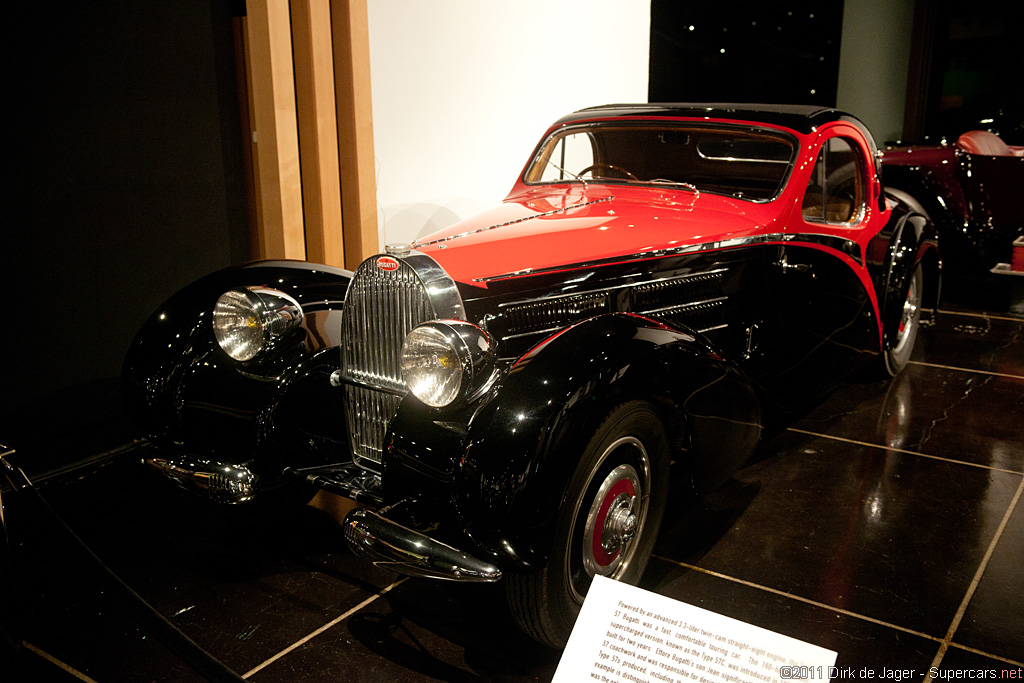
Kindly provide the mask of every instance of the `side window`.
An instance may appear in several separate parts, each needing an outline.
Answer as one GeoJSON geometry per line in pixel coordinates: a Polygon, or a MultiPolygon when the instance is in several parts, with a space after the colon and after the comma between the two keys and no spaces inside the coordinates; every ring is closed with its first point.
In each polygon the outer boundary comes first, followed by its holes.
{"type": "Polygon", "coordinates": [[[553,182],[570,178],[581,170],[589,167],[595,163],[593,141],[588,133],[574,133],[565,136],[558,142],[540,179],[541,182],[553,182]]]}
{"type": "Polygon", "coordinates": [[[836,137],[828,140],[822,148],[815,163],[802,205],[802,214],[806,220],[831,223],[851,223],[859,220],[864,208],[864,176],[859,158],[850,142],[843,138],[836,137]]]}

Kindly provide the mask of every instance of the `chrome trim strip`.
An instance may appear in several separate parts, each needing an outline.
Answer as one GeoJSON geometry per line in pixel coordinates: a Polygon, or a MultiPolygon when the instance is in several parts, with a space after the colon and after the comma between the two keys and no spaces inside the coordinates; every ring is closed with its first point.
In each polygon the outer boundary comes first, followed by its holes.
{"type": "Polygon", "coordinates": [[[473,282],[490,282],[528,275],[536,275],[609,265],[617,263],[627,263],[689,253],[693,253],[745,246],[766,241],[763,236],[752,236],[754,237],[740,238],[685,246],[617,257],[612,257],[586,262],[580,262],[535,269],[529,268],[514,272],[481,278],[475,278],[473,282]]]}
{"type": "Polygon", "coordinates": [[[613,200],[615,196],[609,196],[599,199],[575,204],[546,212],[539,213],[522,218],[469,231],[446,237],[441,238],[426,242],[414,242],[412,247],[419,248],[445,242],[495,229],[520,223],[537,218],[545,217],[596,204],[613,200]]]}
{"type": "Polygon", "coordinates": [[[850,257],[860,265],[864,265],[860,245],[856,242],[839,236],[816,233],[775,233],[766,235],[766,243],[787,242],[805,242],[822,245],[843,253],[850,257]]]}
{"type": "Polygon", "coordinates": [[[528,299],[518,299],[514,301],[504,302],[498,305],[498,309],[514,306],[519,306],[524,304],[553,301],[563,298],[577,297],[582,295],[608,293],[623,289],[634,289],[638,287],[678,281],[702,278],[725,273],[730,269],[724,267],[675,276],[667,276],[637,283],[627,283],[589,290],[583,290],[550,296],[537,297],[528,299]]]}
{"type": "Polygon", "coordinates": [[[502,338],[506,340],[516,339],[529,336],[551,334],[557,331],[562,330],[570,325],[562,324],[556,326],[542,329],[513,334],[505,335],[502,338]]]}
{"type": "Polygon", "coordinates": [[[671,311],[683,311],[684,309],[693,308],[703,305],[712,305],[728,300],[727,295],[715,298],[704,300],[672,305],[656,309],[646,310],[639,310],[631,311],[641,315],[656,315],[671,311]]]}
{"type": "Polygon", "coordinates": [[[761,163],[766,164],[788,164],[793,163],[790,161],[786,161],[766,159],[746,158],[738,157],[720,157],[708,156],[704,154],[698,149],[698,155],[705,159],[713,161],[736,162],[761,163]]]}
{"type": "MultiPolygon", "coordinates": [[[[654,316],[667,310],[676,309],[680,311],[698,305],[719,304],[727,300],[729,297],[721,297],[716,299],[669,307],[655,311],[630,311],[637,315],[642,316],[654,316]]],[[[565,329],[566,325],[559,325],[559,326],[509,335],[505,335],[503,339],[510,340],[535,335],[549,335],[561,330],[565,329]]],[[[695,331],[703,333],[726,328],[730,325],[726,323],[706,328],[700,328],[695,331]]]]}
{"type": "Polygon", "coordinates": [[[831,235],[812,233],[774,233],[698,244],[622,256],[534,269],[530,268],[498,275],[472,279],[473,281],[485,283],[529,275],[537,275],[595,267],[620,263],[627,263],[699,252],[729,249],[759,244],[769,244],[781,242],[803,242],[816,243],[833,248],[853,258],[858,264],[863,265],[859,244],[854,241],[831,235]]]}

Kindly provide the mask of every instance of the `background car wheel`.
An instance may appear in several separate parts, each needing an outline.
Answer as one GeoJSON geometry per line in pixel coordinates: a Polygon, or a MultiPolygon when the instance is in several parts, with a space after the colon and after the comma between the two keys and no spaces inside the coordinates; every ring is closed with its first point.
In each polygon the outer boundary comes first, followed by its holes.
{"type": "Polygon", "coordinates": [[[883,355],[885,369],[890,377],[896,377],[907,365],[911,356],[920,325],[921,306],[924,282],[921,266],[918,265],[909,279],[908,286],[897,328],[894,332],[890,342],[883,355]]]}
{"type": "Polygon", "coordinates": [[[512,616],[523,630],[538,641],[556,647],[564,647],[594,576],[598,574],[631,584],[637,583],[643,574],[659,529],[667,496],[669,449],[664,427],[651,405],[630,401],[619,406],[611,412],[588,443],[569,484],[561,510],[552,554],[546,567],[539,572],[511,575],[505,583],[512,616]]]}

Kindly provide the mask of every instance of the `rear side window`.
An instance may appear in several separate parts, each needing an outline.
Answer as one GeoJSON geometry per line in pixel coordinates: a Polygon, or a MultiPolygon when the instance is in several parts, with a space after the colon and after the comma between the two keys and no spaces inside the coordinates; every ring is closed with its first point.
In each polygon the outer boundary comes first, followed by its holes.
{"type": "Polygon", "coordinates": [[[847,224],[859,221],[864,211],[864,176],[859,157],[850,141],[836,136],[826,141],[818,155],[807,187],[802,205],[802,214],[807,221],[839,224],[847,224]]]}

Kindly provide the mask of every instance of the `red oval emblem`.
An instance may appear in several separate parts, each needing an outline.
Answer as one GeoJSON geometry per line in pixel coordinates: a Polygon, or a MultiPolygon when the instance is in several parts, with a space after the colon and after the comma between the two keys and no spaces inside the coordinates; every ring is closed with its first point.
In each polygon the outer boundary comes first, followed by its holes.
{"type": "Polygon", "coordinates": [[[387,256],[380,256],[376,262],[376,266],[380,269],[389,272],[396,271],[399,267],[399,262],[394,258],[387,256]]]}

